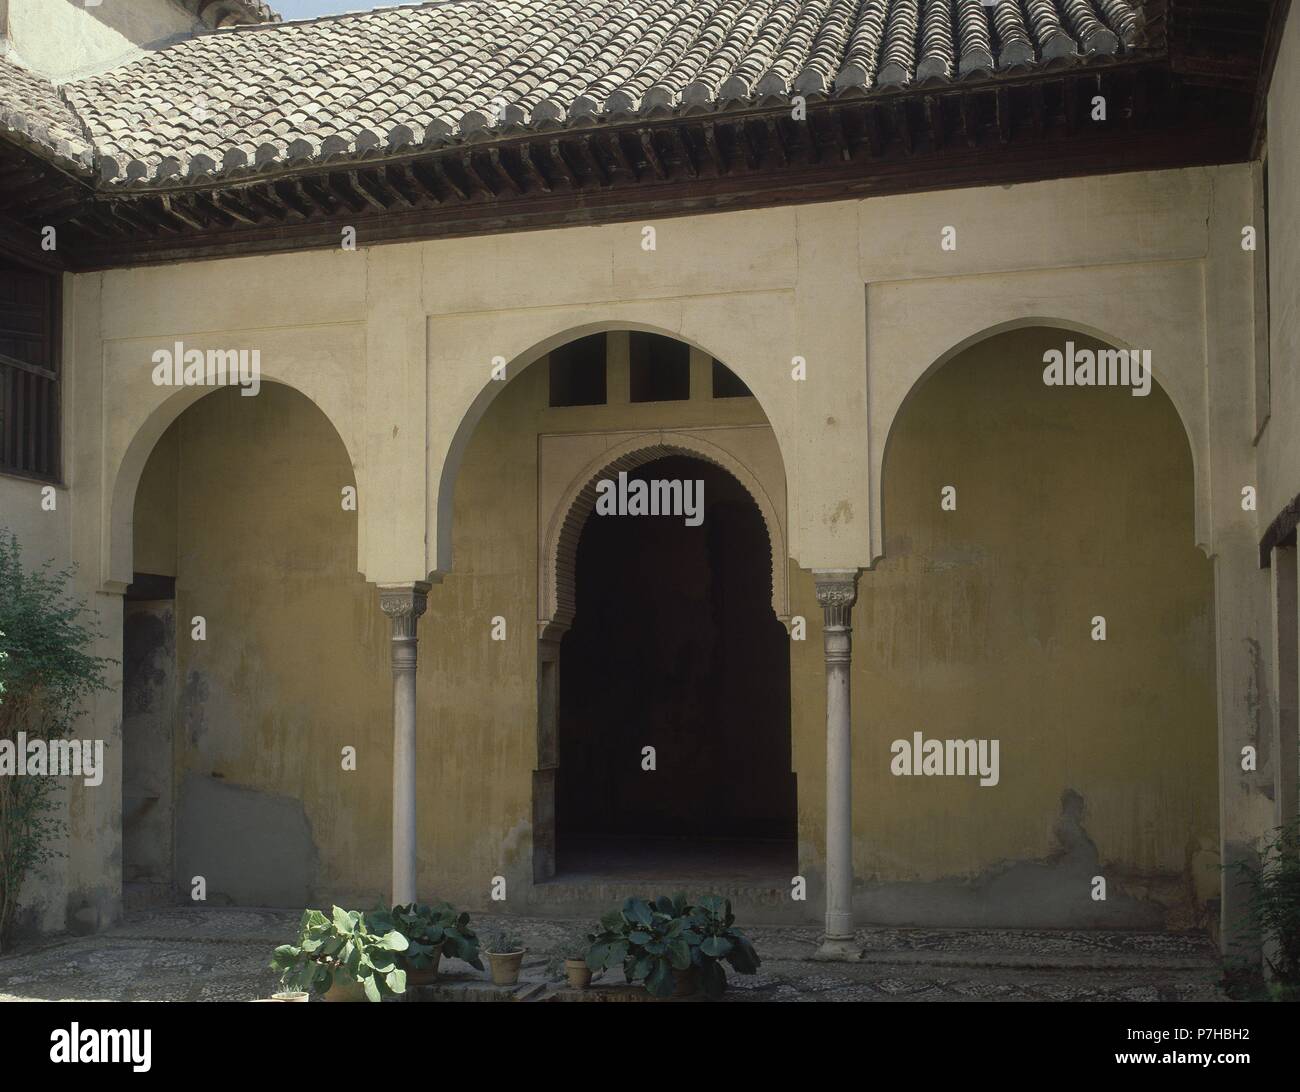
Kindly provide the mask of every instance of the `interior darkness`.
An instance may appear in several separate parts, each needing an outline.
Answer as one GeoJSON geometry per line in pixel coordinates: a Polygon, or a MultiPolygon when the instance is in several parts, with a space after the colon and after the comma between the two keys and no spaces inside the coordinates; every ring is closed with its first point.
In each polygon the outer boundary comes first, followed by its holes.
{"type": "Polygon", "coordinates": [[[715,358],[712,361],[712,394],[713,398],[750,397],[752,393],[743,381],[720,361],[715,358]]]}
{"type": "Polygon", "coordinates": [[[600,333],[572,341],[552,351],[549,360],[549,406],[555,407],[604,404],[606,400],[606,334],[600,333]]]}
{"type": "Polygon", "coordinates": [[[683,456],[646,463],[628,479],[703,480],[704,523],[692,528],[677,516],[589,516],[577,550],[577,614],[561,648],[557,846],[560,872],[647,877],[665,874],[688,876],[791,875],[796,868],[796,796],[791,757],[788,635],[771,610],[769,536],[756,504],[733,477],[710,464],[683,456]],[[644,746],[656,747],[657,770],[642,770],[644,746]]]}
{"type": "Polygon", "coordinates": [[[629,355],[630,375],[630,401],[634,403],[645,402],[687,400],[690,396],[690,347],[686,343],[661,335],[635,331],[630,333],[629,355]]]}

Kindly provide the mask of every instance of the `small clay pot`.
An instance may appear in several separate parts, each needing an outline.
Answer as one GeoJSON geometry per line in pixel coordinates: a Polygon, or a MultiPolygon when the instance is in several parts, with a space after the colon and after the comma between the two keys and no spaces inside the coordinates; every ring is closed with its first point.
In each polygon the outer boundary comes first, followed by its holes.
{"type": "Polygon", "coordinates": [[[683,970],[673,969],[675,983],[674,996],[678,997],[694,995],[699,991],[698,973],[697,968],[693,966],[683,970]]]}
{"type": "Polygon", "coordinates": [[[495,985],[506,986],[517,984],[521,965],[525,950],[503,953],[485,952],[490,964],[492,981],[495,985]]]}
{"type": "Polygon", "coordinates": [[[589,987],[592,977],[592,973],[585,959],[574,959],[565,959],[564,965],[569,987],[575,989],[585,989],[589,987]]]}
{"type": "Polygon", "coordinates": [[[404,967],[406,974],[407,988],[429,985],[436,981],[438,977],[443,945],[440,941],[433,949],[428,966],[421,968],[404,967]]]}
{"type": "Polygon", "coordinates": [[[326,1002],[362,1002],[366,1000],[365,990],[363,985],[344,972],[336,970],[333,976],[333,981],[329,989],[324,994],[322,999],[326,1002]]]}

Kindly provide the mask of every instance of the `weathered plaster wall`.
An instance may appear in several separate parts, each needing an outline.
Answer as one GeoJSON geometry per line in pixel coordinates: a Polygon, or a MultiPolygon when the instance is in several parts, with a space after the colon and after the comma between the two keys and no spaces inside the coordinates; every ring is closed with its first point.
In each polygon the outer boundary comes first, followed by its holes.
{"type": "Polygon", "coordinates": [[[42,484],[13,476],[0,475],[0,526],[16,535],[28,560],[37,563],[49,559],[62,566],[69,561],[69,526],[70,508],[67,490],[55,486],[55,510],[51,512],[42,507],[42,484]]]}
{"type": "MultiPolygon", "coordinates": [[[[177,878],[184,889],[195,874],[206,877],[210,901],[292,904],[333,899],[368,905],[389,887],[391,720],[387,621],[376,608],[374,591],[356,572],[355,515],[342,511],[339,489],[352,482],[345,451],[329,423],[304,397],[273,384],[254,399],[226,390],[199,400],[169,430],[145,469],[135,511],[137,556],[167,570],[167,542],[176,542],[179,694],[177,720],[177,878]],[[207,640],[189,640],[190,623],[197,614],[207,621],[207,640]],[[356,772],[341,769],[344,746],[357,748],[356,772]],[[172,523],[170,482],[179,480],[179,507],[172,523]]],[[[538,434],[637,428],[664,422],[663,405],[548,408],[545,366],[522,373],[505,391],[469,447],[457,500],[457,570],[433,589],[420,633],[420,858],[422,890],[484,905],[492,876],[503,874],[521,897],[531,876],[531,779],[536,763],[536,506],[538,434]],[[507,641],[489,640],[495,615],[507,618],[507,641]]],[[[756,424],[762,417],[753,398],[673,403],[673,424],[756,424]]]]}
{"type": "MultiPolygon", "coordinates": [[[[855,874],[868,885],[857,897],[864,920],[927,924],[1188,926],[1204,918],[1204,901],[1217,895],[1217,802],[1212,565],[1194,544],[1191,451],[1174,407],[1157,387],[1145,398],[1114,389],[1046,387],[1041,354],[1070,338],[1081,347],[1098,343],[1061,331],[1032,328],[996,336],[963,351],[925,382],[894,425],[884,476],[885,557],[862,581],[854,619],[855,874]],[[1000,783],[985,788],[969,777],[897,777],[890,772],[892,741],[923,737],[1000,740],[1000,783]],[[1107,877],[1107,902],[1091,900],[1092,877],[1107,877]],[[940,510],[941,489],[956,486],[956,511],[940,510]],[[1107,618],[1106,642],[1090,639],[1095,615],[1107,618]]],[[[824,684],[819,647],[794,647],[796,705],[808,718],[798,733],[801,808],[815,847],[823,840],[821,745],[814,716],[824,684]]],[[[799,613],[817,613],[811,578],[800,572],[796,582],[799,613]]]]}
{"type": "Polygon", "coordinates": [[[171,600],[132,601],[124,602],[122,747],[123,753],[122,818],[123,840],[123,883],[139,885],[148,901],[169,903],[173,888],[174,754],[176,699],[176,632],[174,604],[171,600]]]}
{"type": "MultiPolygon", "coordinates": [[[[875,882],[861,899],[867,920],[1023,924],[1193,924],[1196,904],[1211,896],[1216,836],[1211,569],[1193,542],[1190,450],[1174,409],[1160,392],[1141,400],[1119,391],[1058,391],[1041,385],[1041,353],[1065,335],[1030,329],[984,342],[950,362],[911,403],[891,447],[885,494],[891,532],[884,561],[863,579],[854,681],[857,874],[875,882]],[[928,735],[1000,738],[1003,781],[992,789],[953,779],[898,779],[889,774],[889,742],[919,729],[928,735]],[[1100,872],[1112,883],[1106,906],[1092,904],[1090,878],[1100,872]],[[959,512],[939,512],[939,488],[958,484],[959,512]],[[1088,640],[1093,614],[1108,615],[1108,643],[1088,640]],[[1043,471],[1030,483],[1023,474],[1026,458],[1043,471]]],[[[349,477],[346,455],[326,419],[298,394],[272,385],[251,400],[229,390],[200,400],[175,424],[145,472],[145,483],[167,479],[155,466],[173,460],[182,486],[176,536],[179,636],[177,877],[205,876],[211,901],[291,903],[380,898],[388,882],[390,744],[386,625],[355,568],[354,519],[337,501],[349,477]],[[192,616],[206,618],[207,641],[187,639],[192,616]],[[341,747],[358,748],[358,771],[341,770],[341,747]]],[[[467,451],[456,498],[456,570],[433,589],[421,632],[419,781],[421,890],[484,907],[492,876],[504,875],[521,906],[531,875],[532,772],[536,767],[536,498],[538,433],[759,421],[754,399],[547,409],[544,365],[518,374],[484,417],[467,451]],[[490,641],[491,619],[507,619],[507,641],[490,641]]],[[[824,692],[816,603],[808,576],[795,568],[795,612],[812,620],[808,640],[794,646],[793,732],[804,871],[817,877],[822,843],[824,692]]],[[[136,510],[136,547],[149,557],[148,536],[168,537],[167,521],[142,491],[136,510]]]]}
{"type": "MultiPolygon", "coordinates": [[[[457,780],[444,791],[470,827],[486,813],[504,818],[508,874],[526,875],[529,788],[507,771],[532,769],[533,713],[507,736],[489,731],[535,703],[533,639],[492,652],[492,668],[504,681],[479,702],[455,698],[465,676],[482,673],[477,637],[502,600],[535,609],[536,549],[512,540],[506,519],[477,532],[466,491],[485,479],[513,503],[532,496],[536,429],[477,429],[494,400],[525,398],[526,385],[491,381],[496,357],[515,374],[554,345],[594,329],[643,328],[675,335],[724,359],[754,391],[779,445],[788,482],[789,552],[800,568],[868,566],[887,551],[889,528],[881,516],[884,447],[893,419],[925,372],[989,329],[1053,321],[1156,352],[1155,369],[1189,436],[1196,487],[1194,540],[1215,559],[1221,829],[1235,838],[1257,828],[1269,802],[1238,766],[1240,748],[1269,717],[1258,652],[1267,590],[1251,560],[1256,519],[1238,507],[1240,483],[1252,480],[1252,284],[1236,270],[1241,224],[1252,215],[1252,170],[1237,167],[1103,177],[660,221],[655,251],[643,250],[640,223],[411,244],[269,257],[117,271],[71,279],[68,408],[73,447],[71,549],[91,593],[99,589],[109,633],[120,624],[120,592],[133,573],[132,514],[140,473],[166,428],[205,391],[154,387],[150,354],[159,347],[259,348],[265,379],[285,382],[313,401],[337,433],[335,480],[350,472],[361,494],[353,558],[331,553],[328,564],[377,582],[412,581],[440,569],[421,636],[445,631],[463,650],[441,666],[434,650],[422,657],[421,702],[442,703],[421,759],[421,778],[442,745],[457,772],[491,766],[500,778],[457,780]],[[958,250],[942,251],[940,231],[957,226],[958,250]],[[807,380],[790,379],[793,356],[807,361],[807,380]]],[[[271,601],[290,614],[293,670],[319,678],[318,634],[326,656],[366,663],[375,704],[343,705],[340,721],[377,720],[376,741],[390,734],[387,655],[373,589],[357,580],[356,592],[299,590],[299,607],[273,587],[271,601]]],[[[121,863],[112,790],[79,803],[67,883],[86,922],[113,916],[121,863]]],[[[422,868],[435,862],[467,885],[500,858],[501,831],[465,841],[431,819],[422,811],[422,868]]],[[[358,821],[385,829],[388,800],[385,742],[375,742],[377,771],[358,821]]],[[[254,689],[265,717],[297,715],[274,698],[288,671],[254,689]]],[[[822,766],[820,730],[797,760],[808,807],[818,794],[802,766],[822,766]]],[[[253,604],[216,604],[227,632],[252,618],[253,604]]],[[[95,714],[111,739],[121,693],[106,695],[95,714]]],[[[317,847],[341,835],[306,807],[317,847]]],[[[292,777],[325,767],[326,758],[283,759],[292,777]]],[[[366,844],[367,868],[386,875],[386,845],[366,844]]],[[[621,428],[654,427],[647,407],[629,407],[621,428]]],[[[231,462],[234,443],[209,450],[210,473],[231,462]]],[[[806,848],[820,853],[820,833],[806,821],[806,848]]],[[[275,502],[292,511],[309,500],[287,492],[275,502]]],[[[1062,812],[1058,786],[1040,831],[1062,812]]],[[[219,550],[209,542],[197,554],[214,566],[219,550]]]]}
{"type": "Polygon", "coordinates": [[[175,577],[177,573],[178,546],[177,537],[177,509],[180,501],[179,460],[179,428],[170,428],[157,443],[141,478],[134,505],[135,542],[133,573],[175,577]]]}

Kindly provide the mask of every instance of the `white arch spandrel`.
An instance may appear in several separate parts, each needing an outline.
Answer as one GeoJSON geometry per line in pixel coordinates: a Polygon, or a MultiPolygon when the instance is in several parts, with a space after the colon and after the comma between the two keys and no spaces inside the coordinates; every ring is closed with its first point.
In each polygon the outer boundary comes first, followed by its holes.
{"type": "Polygon", "coordinates": [[[868,342],[873,564],[884,555],[881,486],[889,436],[905,405],[928,377],[971,345],[1011,330],[1040,326],[1086,335],[1119,349],[1151,349],[1154,378],[1176,409],[1190,446],[1194,476],[1196,545],[1208,555],[1213,553],[1206,396],[1205,323],[1201,300],[1201,263],[1190,261],[888,282],[868,286],[868,342]]]}
{"type": "MultiPolygon", "coordinates": [[[[198,400],[220,388],[212,386],[160,386],[153,384],[151,352],[180,341],[186,349],[260,349],[260,382],[290,387],[311,401],[330,423],[347,452],[359,493],[358,536],[368,503],[382,503],[381,497],[370,498],[359,454],[364,397],[363,343],[361,327],[341,327],[332,329],[278,330],[251,335],[246,332],[227,336],[193,335],[170,339],[133,339],[105,342],[103,467],[104,471],[104,510],[101,551],[101,588],[120,592],[133,578],[133,522],[136,491],[150,454],[168,427],[198,400]]],[[[231,451],[231,458],[257,459],[257,451],[231,451]]]]}
{"type": "Polygon", "coordinates": [[[793,406],[787,365],[772,366],[782,361],[788,333],[781,308],[775,306],[770,294],[758,294],[759,298],[720,298],[660,300],[597,307],[510,311],[431,317],[428,340],[430,357],[429,450],[429,519],[433,524],[427,536],[428,570],[436,577],[451,570],[455,488],[463,458],[477,425],[510,379],[560,346],[593,333],[627,330],[658,334],[683,342],[720,360],[744,381],[760,405],[777,439],[788,482],[790,459],[796,449],[793,406]],[[507,361],[505,382],[490,380],[490,365],[494,356],[507,361]]]}

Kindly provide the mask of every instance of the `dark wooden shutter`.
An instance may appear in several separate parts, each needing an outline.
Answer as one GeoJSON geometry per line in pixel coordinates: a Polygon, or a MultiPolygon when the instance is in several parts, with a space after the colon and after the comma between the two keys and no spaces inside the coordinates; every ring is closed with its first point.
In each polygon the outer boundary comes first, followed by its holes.
{"type": "Polygon", "coordinates": [[[60,284],[59,275],[27,268],[4,261],[0,265],[0,471],[54,481],[59,480],[59,431],[60,411],[59,384],[60,284]]]}

